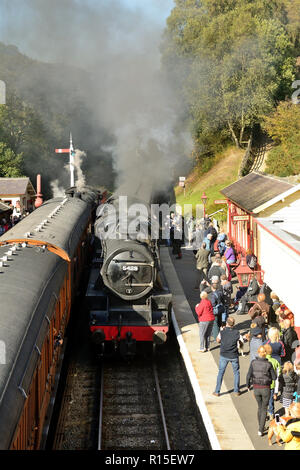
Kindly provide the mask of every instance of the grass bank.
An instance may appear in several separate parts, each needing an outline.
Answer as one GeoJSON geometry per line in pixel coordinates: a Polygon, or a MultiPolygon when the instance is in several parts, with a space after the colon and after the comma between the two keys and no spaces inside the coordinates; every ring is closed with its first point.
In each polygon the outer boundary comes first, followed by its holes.
{"type": "MultiPolygon", "coordinates": [[[[220,191],[238,179],[238,171],[245,151],[231,147],[215,157],[215,165],[207,172],[201,175],[201,168],[196,166],[186,178],[185,196],[183,188],[178,186],[175,188],[176,202],[183,207],[186,204],[192,204],[195,216],[195,209],[197,204],[202,204],[201,197],[204,191],[207,196],[206,213],[210,214],[222,208],[226,208],[226,205],[215,204],[213,200],[225,198],[220,191]]],[[[226,210],[222,213],[215,214],[218,220],[226,220],[226,210]]]]}

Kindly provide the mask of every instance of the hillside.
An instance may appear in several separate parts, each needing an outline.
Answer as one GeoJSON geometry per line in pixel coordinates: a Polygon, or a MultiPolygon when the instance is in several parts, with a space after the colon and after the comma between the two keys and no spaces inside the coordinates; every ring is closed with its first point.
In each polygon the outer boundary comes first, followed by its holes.
{"type": "MultiPolygon", "coordinates": [[[[68,161],[62,157],[58,158],[55,154],[55,148],[59,147],[66,148],[69,142],[69,133],[72,132],[75,147],[85,151],[88,157],[83,162],[82,168],[89,184],[112,187],[114,176],[111,160],[111,155],[100,148],[104,144],[109,147],[113,139],[95,120],[95,112],[93,100],[92,76],[88,72],[78,68],[63,64],[55,64],[40,62],[20,53],[17,47],[10,45],[6,45],[0,42],[0,80],[4,81],[6,85],[7,97],[6,101],[15,116],[19,109],[11,107],[11,96],[16,96],[27,109],[34,123],[30,128],[30,122],[25,122],[22,115],[23,109],[19,113],[20,117],[18,122],[15,118],[12,124],[15,136],[19,131],[18,126],[20,121],[25,128],[23,143],[18,146],[17,153],[23,153],[23,174],[29,176],[34,184],[37,173],[41,173],[43,181],[43,192],[45,197],[51,197],[51,182],[56,180],[60,186],[66,187],[69,183],[69,175],[64,166],[68,161]]],[[[0,131],[2,126],[5,130],[7,124],[0,122],[0,131]]]]}
{"type": "MultiPolygon", "coordinates": [[[[214,204],[214,200],[224,198],[220,192],[220,190],[238,179],[238,170],[245,151],[238,149],[235,147],[230,147],[222,153],[217,155],[215,165],[206,173],[202,175],[199,175],[200,172],[197,166],[191,172],[186,179],[185,197],[183,188],[177,186],[175,189],[176,200],[179,205],[192,204],[194,212],[196,204],[202,204],[201,197],[204,191],[207,196],[206,213],[210,214],[223,208],[226,208],[226,205],[214,204]]],[[[216,218],[223,221],[226,217],[226,212],[216,214],[216,218]]]]}

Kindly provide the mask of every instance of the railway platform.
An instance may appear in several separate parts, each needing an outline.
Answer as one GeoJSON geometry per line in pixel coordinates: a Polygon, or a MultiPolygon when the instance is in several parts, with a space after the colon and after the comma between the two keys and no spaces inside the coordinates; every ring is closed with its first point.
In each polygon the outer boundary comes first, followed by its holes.
{"type": "MultiPolygon", "coordinates": [[[[199,292],[194,287],[196,272],[196,265],[193,251],[183,249],[183,257],[178,260],[172,255],[170,248],[162,247],[161,252],[162,267],[168,284],[173,296],[173,321],[181,351],[194,392],[210,441],[213,450],[255,450],[264,451],[285,449],[276,444],[273,436],[273,445],[269,446],[266,431],[262,437],[258,436],[257,409],[257,404],[252,391],[248,392],[246,385],[246,377],[250,362],[249,355],[249,343],[245,343],[244,350],[244,356],[240,356],[240,386],[241,395],[237,397],[233,394],[233,374],[231,365],[227,366],[219,398],[213,395],[217,379],[220,347],[216,342],[211,344],[210,352],[203,353],[199,352],[199,332],[195,312],[195,305],[200,302],[199,292]]],[[[229,314],[235,318],[237,328],[243,333],[249,329],[250,319],[248,315],[229,314]]],[[[275,404],[275,412],[283,407],[278,400],[275,404]]],[[[235,277],[232,281],[234,288],[238,283],[235,277]]]]}

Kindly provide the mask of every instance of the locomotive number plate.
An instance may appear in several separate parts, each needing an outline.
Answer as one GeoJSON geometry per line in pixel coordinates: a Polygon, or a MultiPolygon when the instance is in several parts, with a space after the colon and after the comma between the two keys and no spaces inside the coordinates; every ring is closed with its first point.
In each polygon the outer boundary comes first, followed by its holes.
{"type": "Polygon", "coordinates": [[[123,265],[122,268],[123,271],[135,271],[135,272],[139,270],[138,266],[129,265],[127,266],[128,265],[123,265]]]}

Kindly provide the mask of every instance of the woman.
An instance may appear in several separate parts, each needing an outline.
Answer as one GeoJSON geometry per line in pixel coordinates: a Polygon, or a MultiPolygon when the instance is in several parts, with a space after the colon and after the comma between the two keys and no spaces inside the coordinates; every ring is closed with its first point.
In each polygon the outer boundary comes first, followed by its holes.
{"type": "Polygon", "coordinates": [[[266,340],[266,321],[265,316],[262,315],[262,311],[260,307],[256,302],[251,308],[248,313],[253,323],[255,323],[257,327],[261,328],[262,332],[262,341],[265,342],[266,340]]]}
{"type": "Polygon", "coordinates": [[[264,429],[271,392],[270,385],[271,387],[272,382],[276,380],[277,376],[271,363],[266,357],[267,353],[264,347],[260,346],[257,352],[258,357],[251,362],[247,375],[246,382],[249,391],[252,383],[253,387],[254,395],[258,405],[258,409],[257,416],[259,428],[258,433],[259,437],[263,435],[264,429]]]}
{"type": "Polygon", "coordinates": [[[278,315],[278,317],[280,328],[283,328],[283,324],[284,320],[289,319],[291,323],[291,327],[294,327],[294,316],[290,309],[284,304],[282,304],[276,312],[276,315],[278,315]]]}
{"type": "Polygon", "coordinates": [[[269,329],[268,334],[268,340],[263,343],[265,344],[269,344],[272,348],[272,357],[276,359],[280,364],[281,365],[282,364],[282,360],[285,356],[286,355],[285,348],[283,343],[279,338],[279,330],[275,327],[273,327],[269,329]]]}
{"type": "Polygon", "coordinates": [[[246,262],[249,268],[253,270],[254,270],[257,264],[257,259],[252,250],[250,249],[249,248],[246,252],[246,262]]]}
{"type": "Polygon", "coordinates": [[[289,410],[292,419],[288,421],[288,423],[284,426],[280,424],[278,426],[278,434],[281,439],[286,443],[285,450],[300,450],[300,403],[293,402],[290,407],[289,410]]]}
{"type": "Polygon", "coordinates": [[[200,348],[198,351],[202,352],[209,351],[210,336],[212,331],[212,328],[214,323],[215,317],[213,313],[213,307],[211,302],[208,298],[208,294],[206,291],[202,291],[200,295],[201,301],[200,303],[196,305],[195,310],[198,318],[199,324],[200,348]]]}
{"type": "Polygon", "coordinates": [[[226,258],[226,263],[229,265],[233,263],[235,263],[236,260],[234,250],[232,246],[232,245],[231,241],[227,240],[225,244],[226,245],[226,249],[224,255],[226,258]]]}
{"type": "Polygon", "coordinates": [[[282,369],[282,375],[283,387],[280,401],[285,409],[285,416],[290,416],[289,408],[293,401],[294,396],[297,386],[297,376],[294,370],[294,366],[291,361],[286,361],[282,369]]]}
{"type": "Polygon", "coordinates": [[[231,274],[229,265],[227,263],[226,257],[224,256],[222,256],[222,263],[221,265],[224,270],[225,270],[225,273],[227,277],[228,281],[231,281],[232,280],[232,276],[231,274]]]}

